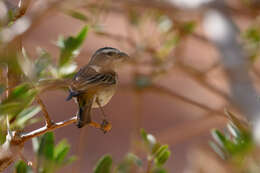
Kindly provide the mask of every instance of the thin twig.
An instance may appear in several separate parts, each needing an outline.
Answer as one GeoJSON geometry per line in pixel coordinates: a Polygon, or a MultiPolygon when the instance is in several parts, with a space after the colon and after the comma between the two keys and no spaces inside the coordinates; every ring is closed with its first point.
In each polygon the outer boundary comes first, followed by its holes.
{"type": "Polygon", "coordinates": [[[41,128],[35,130],[31,132],[27,133],[21,135],[21,140],[24,142],[37,136],[39,136],[47,132],[49,132],[62,127],[75,123],[77,119],[76,116],[72,117],[71,119],[56,123],[53,124],[49,127],[45,126],[41,128]]]}
{"type": "MultiPolygon", "coordinates": [[[[157,85],[154,84],[149,86],[142,88],[144,89],[139,89],[140,92],[151,92],[155,93],[162,94],[171,98],[178,99],[186,103],[190,104],[199,108],[203,110],[212,112],[212,114],[221,115],[221,116],[225,116],[225,113],[224,115],[223,111],[216,110],[208,106],[195,101],[188,98],[184,96],[180,95],[174,91],[171,90],[167,88],[157,85]]],[[[137,89],[127,84],[122,86],[121,85],[120,89],[130,90],[137,89]]]]}
{"type": "Polygon", "coordinates": [[[36,99],[37,103],[40,105],[44,116],[46,125],[47,127],[51,127],[53,123],[50,117],[45,105],[39,96],[37,94],[36,99]]]}

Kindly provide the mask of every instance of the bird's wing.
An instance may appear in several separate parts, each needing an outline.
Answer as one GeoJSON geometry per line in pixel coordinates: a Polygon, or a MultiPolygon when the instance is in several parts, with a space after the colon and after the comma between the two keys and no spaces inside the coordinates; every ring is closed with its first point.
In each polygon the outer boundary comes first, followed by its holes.
{"type": "Polygon", "coordinates": [[[74,78],[72,82],[72,86],[73,90],[78,91],[78,92],[85,91],[94,87],[99,87],[112,85],[116,83],[116,77],[117,79],[116,73],[112,71],[104,72],[96,72],[93,68],[89,67],[86,67],[82,69],[74,76],[74,78]]]}

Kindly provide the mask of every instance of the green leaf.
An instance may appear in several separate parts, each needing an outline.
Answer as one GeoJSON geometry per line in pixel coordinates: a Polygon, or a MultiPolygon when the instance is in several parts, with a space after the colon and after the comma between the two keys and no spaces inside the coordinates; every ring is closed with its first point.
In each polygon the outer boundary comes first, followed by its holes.
{"type": "Polygon", "coordinates": [[[70,64],[73,59],[77,54],[79,49],[83,42],[86,36],[87,36],[88,28],[86,25],[79,33],[76,37],[69,37],[66,39],[61,39],[58,43],[58,45],[61,49],[61,55],[60,55],[58,67],[60,68],[66,66],[70,64]]]}
{"type": "Polygon", "coordinates": [[[98,162],[94,170],[94,173],[110,173],[111,171],[112,164],[113,160],[112,162],[112,157],[110,155],[106,155],[102,157],[98,162]]]}
{"type": "Polygon", "coordinates": [[[152,170],[152,173],[167,173],[167,171],[163,168],[156,168],[152,170]]]}
{"type": "Polygon", "coordinates": [[[169,158],[171,153],[170,152],[167,145],[162,145],[155,154],[155,163],[160,166],[164,164],[168,159],[169,158]]]}
{"type": "Polygon", "coordinates": [[[16,171],[14,172],[19,173],[33,173],[32,169],[23,161],[20,161],[15,164],[15,169],[16,171]]]}
{"type": "Polygon", "coordinates": [[[147,132],[143,129],[141,129],[140,132],[141,136],[144,141],[148,142],[147,135],[148,135],[147,132]]]}
{"type": "Polygon", "coordinates": [[[54,134],[52,132],[48,132],[44,134],[40,139],[40,143],[38,153],[39,156],[45,158],[43,159],[52,160],[54,159],[54,134]]]}
{"type": "Polygon", "coordinates": [[[251,27],[247,29],[245,33],[245,37],[249,40],[253,42],[260,42],[260,34],[259,29],[258,29],[255,27],[251,27]]]}
{"type": "Polygon", "coordinates": [[[34,69],[35,71],[35,75],[38,80],[41,78],[48,78],[46,77],[51,76],[51,73],[48,68],[49,67],[51,66],[51,57],[49,53],[44,50],[40,48],[37,49],[38,55],[39,56],[35,61],[34,69]]]}
{"type": "Polygon", "coordinates": [[[221,147],[225,147],[225,144],[227,140],[225,136],[218,130],[217,129],[213,129],[211,133],[214,139],[221,147]]]}
{"type": "Polygon", "coordinates": [[[54,158],[57,164],[61,164],[65,162],[65,159],[69,151],[70,147],[66,140],[62,140],[55,148],[54,154],[54,158]]]}
{"type": "Polygon", "coordinates": [[[139,89],[143,89],[152,85],[152,83],[151,79],[147,76],[141,75],[139,75],[135,77],[134,82],[135,86],[139,89]]]}
{"type": "Polygon", "coordinates": [[[38,113],[40,112],[41,108],[40,106],[32,106],[30,107],[25,109],[20,113],[18,115],[14,123],[12,123],[16,126],[20,127],[24,127],[28,120],[30,119],[38,113]]]}
{"type": "Polygon", "coordinates": [[[40,142],[39,138],[35,137],[33,139],[32,137],[32,141],[33,151],[37,153],[38,153],[39,147],[40,146],[40,142]]]}
{"type": "Polygon", "coordinates": [[[224,160],[228,158],[227,157],[225,151],[221,150],[223,149],[221,148],[214,142],[210,141],[209,144],[212,149],[224,160]]]}
{"type": "Polygon", "coordinates": [[[132,153],[128,153],[126,157],[127,160],[136,164],[137,166],[142,167],[143,164],[141,159],[139,157],[132,153]]]}
{"type": "Polygon", "coordinates": [[[191,34],[194,30],[196,26],[196,25],[195,21],[187,21],[189,22],[184,22],[182,26],[182,29],[185,34],[191,34]]]}
{"type": "Polygon", "coordinates": [[[0,114],[12,114],[10,115],[15,116],[18,114],[25,108],[31,104],[37,93],[37,90],[30,87],[31,86],[27,83],[22,83],[24,84],[21,84],[12,90],[9,97],[3,101],[0,105],[0,114]]]}
{"type": "Polygon", "coordinates": [[[164,151],[159,154],[161,155],[158,155],[155,159],[155,163],[159,166],[164,165],[162,164],[166,164],[165,163],[168,159],[170,157],[171,153],[169,150],[164,150],[164,151]]]}
{"type": "Polygon", "coordinates": [[[89,20],[88,19],[86,15],[78,11],[72,10],[68,10],[64,12],[66,13],[64,14],[66,14],[74,18],[85,22],[89,20]]]}
{"type": "Polygon", "coordinates": [[[158,157],[164,152],[168,150],[168,145],[161,145],[163,146],[159,146],[161,147],[156,151],[154,156],[155,158],[158,157]]]}

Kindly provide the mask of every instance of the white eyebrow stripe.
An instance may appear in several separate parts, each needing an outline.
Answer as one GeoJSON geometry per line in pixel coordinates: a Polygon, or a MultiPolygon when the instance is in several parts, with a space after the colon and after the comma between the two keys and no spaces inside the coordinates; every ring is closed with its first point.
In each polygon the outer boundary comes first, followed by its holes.
{"type": "Polygon", "coordinates": [[[101,53],[102,52],[103,53],[114,52],[118,53],[119,51],[115,49],[111,49],[113,48],[109,49],[105,49],[100,52],[101,53]]]}
{"type": "Polygon", "coordinates": [[[101,67],[97,65],[91,65],[89,66],[95,70],[95,71],[99,73],[101,71],[101,67]]]}

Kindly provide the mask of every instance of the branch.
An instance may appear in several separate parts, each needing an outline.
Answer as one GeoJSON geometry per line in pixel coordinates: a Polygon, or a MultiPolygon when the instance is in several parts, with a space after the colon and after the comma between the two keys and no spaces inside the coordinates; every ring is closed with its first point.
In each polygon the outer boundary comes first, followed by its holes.
{"type": "Polygon", "coordinates": [[[38,103],[41,107],[45,120],[46,125],[47,127],[51,127],[53,123],[49,115],[45,105],[44,104],[39,96],[37,94],[36,99],[38,103]]]}
{"type": "Polygon", "coordinates": [[[47,132],[49,132],[59,128],[64,127],[71,124],[75,123],[77,119],[76,116],[72,117],[71,119],[56,123],[54,123],[49,127],[45,126],[41,128],[35,130],[31,132],[22,134],[21,136],[21,140],[24,142],[28,140],[41,135],[47,132]]]}

